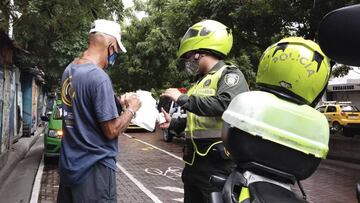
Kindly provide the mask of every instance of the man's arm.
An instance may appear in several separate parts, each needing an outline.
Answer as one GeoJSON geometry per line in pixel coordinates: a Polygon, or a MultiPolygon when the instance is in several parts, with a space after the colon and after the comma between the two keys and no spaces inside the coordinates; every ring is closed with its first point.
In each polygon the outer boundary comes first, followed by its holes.
{"type": "Polygon", "coordinates": [[[114,139],[120,135],[120,133],[123,133],[127,128],[128,127],[133,115],[132,115],[131,111],[127,110],[120,115],[120,116],[114,119],[107,121],[101,123],[101,127],[104,134],[107,139],[114,139]]]}
{"type": "Polygon", "coordinates": [[[139,110],[140,106],[141,108],[141,103],[137,95],[136,95],[132,93],[127,93],[121,97],[120,102],[121,105],[126,107],[125,111],[118,117],[111,120],[105,121],[100,123],[103,132],[106,138],[110,139],[114,139],[120,135],[120,133],[124,132],[127,128],[128,127],[130,122],[133,117],[133,113],[134,113],[139,110]]]}
{"type": "Polygon", "coordinates": [[[237,95],[241,93],[249,90],[248,85],[242,72],[235,67],[228,67],[224,72],[221,77],[218,84],[218,88],[217,92],[215,96],[202,97],[194,96],[188,96],[184,94],[179,97],[177,103],[183,107],[187,110],[199,116],[221,116],[228,106],[233,98],[237,95]]]}

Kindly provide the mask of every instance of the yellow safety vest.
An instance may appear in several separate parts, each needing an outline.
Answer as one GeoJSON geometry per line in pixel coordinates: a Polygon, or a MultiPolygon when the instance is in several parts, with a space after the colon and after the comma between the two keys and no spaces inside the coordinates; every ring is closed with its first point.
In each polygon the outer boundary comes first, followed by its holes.
{"type": "MultiPolygon", "coordinates": [[[[195,140],[206,138],[221,138],[221,130],[223,121],[222,121],[221,117],[214,117],[198,116],[188,111],[187,114],[187,125],[185,130],[186,132],[186,139],[191,139],[194,149],[193,157],[191,163],[184,160],[186,164],[193,165],[195,157],[195,153],[201,156],[206,156],[210,150],[213,146],[222,142],[223,141],[216,141],[210,145],[206,150],[200,151],[197,146],[195,140]]],[[[219,81],[221,76],[227,65],[225,65],[215,72],[209,72],[201,81],[190,88],[187,94],[191,97],[191,95],[200,97],[215,96],[217,91],[219,81]]]]}
{"type": "Polygon", "coordinates": [[[241,190],[239,197],[239,198],[238,202],[241,203],[251,203],[250,198],[250,193],[248,187],[242,187],[241,190]]]}

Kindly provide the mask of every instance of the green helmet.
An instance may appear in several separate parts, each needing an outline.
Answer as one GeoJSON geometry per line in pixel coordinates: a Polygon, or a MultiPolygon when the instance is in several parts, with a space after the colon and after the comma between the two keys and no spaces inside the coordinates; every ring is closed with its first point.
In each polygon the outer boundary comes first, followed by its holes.
{"type": "Polygon", "coordinates": [[[313,105],[318,100],[325,89],[329,80],[330,72],[329,60],[321,50],[319,46],[315,42],[298,37],[291,37],[283,39],[267,48],[261,57],[256,78],[256,82],[259,86],[272,92],[278,93],[284,96],[306,104],[313,105]]]}
{"type": "Polygon", "coordinates": [[[221,23],[213,20],[205,20],[195,24],[189,28],[181,40],[177,54],[178,58],[182,57],[185,53],[198,50],[209,51],[222,57],[227,56],[230,51],[232,47],[233,41],[232,33],[231,29],[227,27],[221,23]]]}

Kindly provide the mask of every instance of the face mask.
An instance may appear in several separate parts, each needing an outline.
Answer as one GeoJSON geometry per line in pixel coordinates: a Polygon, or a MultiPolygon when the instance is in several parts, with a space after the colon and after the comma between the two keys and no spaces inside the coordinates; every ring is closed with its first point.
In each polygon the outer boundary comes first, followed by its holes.
{"type": "Polygon", "coordinates": [[[116,60],[117,54],[114,50],[113,54],[110,55],[110,49],[111,45],[109,45],[108,50],[108,65],[105,70],[108,71],[109,71],[109,68],[114,65],[116,60]]]}
{"type": "Polygon", "coordinates": [[[184,66],[185,66],[185,70],[190,74],[194,76],[198,74],[199,72],[199,65],[198,60],[191,59],[187,59],[189,60],[186,60],[184,66]]]}
{"type": "Polygon", "coordinates": [[[186,71],[186,72],[193,76],[198,74],[199,72],[199,60],[197,60],[193,58],[186,59],[182,58],[178,58],[176,62],[176,65],[179,71],[187,70],[186,71]]]}
{"type": "Polygon", "coordinates": [[[117,55],[114,51],[114,53],[108,57],[108,66],[113,66],[114,65],[116,60],[117,55]]]}

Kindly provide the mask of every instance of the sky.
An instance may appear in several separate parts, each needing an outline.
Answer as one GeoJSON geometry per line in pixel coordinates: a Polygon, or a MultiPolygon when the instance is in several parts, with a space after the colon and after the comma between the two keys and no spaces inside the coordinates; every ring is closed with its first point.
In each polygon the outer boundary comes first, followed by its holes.
{"type": "Polygon", "coordinates": [[[133,6],[133,0],[122,0],[123,3],[125,8],[127,8],[133,6]]]}
{"type": "Polygon", "coordinates": [[[358,67],[353,67],[352,66],[353,70],[350,70],[348,74],[346,76],[337,78],[331,78],[329,82],[329,84],[345,84],[349,81],[347,80],[352,80],[354,83],[354,80],[356,80],[360,82],[360,68],[358,67]]]}
{"type": "MultiPolygon", "coordinates": [[[[125,9],[130,7],[134,6],[133,1],[134,0],[122,0],[125,9]]],[[[147,16],[147,14],[143,11],[135,11],[135,15],[138,19],[142,19],[142,18],[147,16]]]]}

